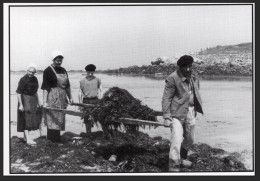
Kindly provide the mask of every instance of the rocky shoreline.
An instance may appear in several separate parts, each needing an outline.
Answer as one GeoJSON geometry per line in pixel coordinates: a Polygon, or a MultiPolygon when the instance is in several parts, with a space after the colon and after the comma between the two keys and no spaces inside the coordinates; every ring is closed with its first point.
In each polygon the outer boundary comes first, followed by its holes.
{"type": "MultiPolygon", "coordinates": [[[[218,54],[196,55],[192,55],[195,61],[193,65],[193,69],[195,73],[201,76],[208,76],[212,75],[219,76],[219,75],[224,76],[243,76],[247,77],[252,76],[253,65],[252,62],[252,53],[245,53],[243,54],[218,54]]],[[[174,71],[175,71],[178,66],[176,65],[177,58],[170,62],[165,62],[158,65],[154,65],[132,66],[126,68],[122,68],[109,70],[98,71],[101,73],[126,74],[149,75],[154,75],[158,74],[164,75],[168,75],[174,71]]]]}

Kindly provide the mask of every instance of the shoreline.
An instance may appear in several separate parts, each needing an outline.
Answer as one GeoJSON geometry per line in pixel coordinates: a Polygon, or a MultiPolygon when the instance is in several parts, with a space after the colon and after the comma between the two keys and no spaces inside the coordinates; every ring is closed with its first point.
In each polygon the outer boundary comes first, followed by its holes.
{"type": "MultiPolygon", "coordinates": [[[[210,74],[202,74],[204,75],[199,75],[199,78],[203,80],[251,80],[249,81],[253,80],[253,75],[228,75],[210,74]]],[[[127,73],[110,73],[98,72],[95,74],[104,74],[108,75],[123,76],[127,76],[142,77],[146,77],[154,79],[163,79],[167,78],[168,74],[166,76],[165,74],[157,76],[158,75],[152,74],[145,74],[127,73]]]]}

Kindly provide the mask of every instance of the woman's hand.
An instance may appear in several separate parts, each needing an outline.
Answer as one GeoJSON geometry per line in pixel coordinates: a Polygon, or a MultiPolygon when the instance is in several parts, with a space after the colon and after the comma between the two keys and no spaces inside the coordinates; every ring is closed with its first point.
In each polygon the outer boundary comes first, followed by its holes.
{"type": "Polygon", "coordinates": [[[37,108],[41,108],[42,105],[39,103],[37,104],[37,108]]]}
{"type": "Polygon", "coordinates": [[[43,104],[43,107],[48,107],[48,105],[45,101],[43,104]]]}
{"type": "Polygon", "coordinates": [[[69,100],[69,104],[75,103],[74,102],[74,101],[71,97],[69,100]]]}
{"type": "Polygon", "coordinates": [[[171,127],[172,125],[172,120],[169,118],[165,118],[164,121],[164,126],[167,127],[171,127]]]}
{"type": "Polygon", "coordinates": [[[21,111],[24,111],[24,109],[23,105],[20,105],[18,109],[21,111]]]}

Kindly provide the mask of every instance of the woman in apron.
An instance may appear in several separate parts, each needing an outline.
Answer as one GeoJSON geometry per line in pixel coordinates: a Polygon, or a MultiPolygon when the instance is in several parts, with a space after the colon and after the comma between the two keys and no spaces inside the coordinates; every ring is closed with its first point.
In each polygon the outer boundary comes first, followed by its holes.
{"type": "MultiPolygon", "coordinates": [[[[71,92],[70,85],[67,72],[61,65],[63,60],[63,56],[62,52],[58,51],[54,51],[52,55],[53,60],[53,64],[52,64],[45,69],[43,73],[43,81],[41,89],[43,89],[43,107],[49,107],[62,109],[66,109],[68,105],[67,96],[69,100],[69,104],[73,102],[71,92]]],[[[60,142],[61,140],[60,131],[65,131],[65,114],[61,112],[46,110],[44,116],[45,123],[47,126],[47,139],[48,139],[54,142],[60,142]]]]}
{"type": "Polygon", "coordinates": [[[39,87],[37,78],[33,75],[36,73],[36,68],[35,64],[30,64],[27,70],[27,74],[20,79],[17,90],[16,90],[18,97],[18,104],[17,125],[17,131],[20,132],[24,132],[24,140],[27,144],[31,145],[35,145],[37,143],[29,137],[29,131],[36,130],[38,130],[40,126],[41,120],[41,110],[39,102],[38,94],[37,93],[38,87],[39,87]]]}

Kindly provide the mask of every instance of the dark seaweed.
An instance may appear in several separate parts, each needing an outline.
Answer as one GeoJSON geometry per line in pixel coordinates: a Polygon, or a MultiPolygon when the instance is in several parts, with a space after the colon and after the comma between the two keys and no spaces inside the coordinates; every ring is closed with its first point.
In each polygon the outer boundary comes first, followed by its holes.
{"type": "Polygon", "coordinates": [[[84,114],[89,120],[93,120],[95,123],[99,122],[99,123],[107,125],[112,128],[124,127],[127,130],[134,131],[138,130],[139,126],[127,125],[120,123],[120,118],[131,118],[152,121],[157,122],[157,112],[145,105],[140,100],[133,97],[127,90],[116,87],[111,87],[108,91],[104,93],[103,97],[96,106],[95,108],[81,108],[81,110],[84,114]]]}
{"type": "MultiPolygon", "coordinates": [[[[109,141],[104,139],[103,132],[100,131],[96,132],[92,132],[90,136],[84,137],[85,134],[81,132],[82,140],[78,141],[74,141],[72,138],[77,135],[66,131],[62,136],[62,143],[53,143],[46,139],[46,137],[41,137],[35,140],[38,144],[35,146],[28,146],[21,138],[15,137],[11,137],[11,150],[10,154],[11,162],[11,173],[22,173],[26,172],[16,165],[23,164],[29,168],[29,173],[71,173],[106,172],[167,172],[168,168],[169,152],[170,144],[169,140],[163,139],[160,137],[151,138],[147,134],[137,131],[136,134],[124,133],[118,131],[114,131],[113,138],[109,141]],[[116,161],[109,161],[110,155],[116,155],[117,157],[116,161]]],[[[213,171],[219,172],[222,171],[248,171],[240,160],[240,156],[239,153],[228,153],[221,149],[213,148],[206,144],[194,144],[191,149],[191,152],[187,158],[193,162],[193,167],[189,169],[182,168],[182,171],[190,172],[213,171]]]]}

